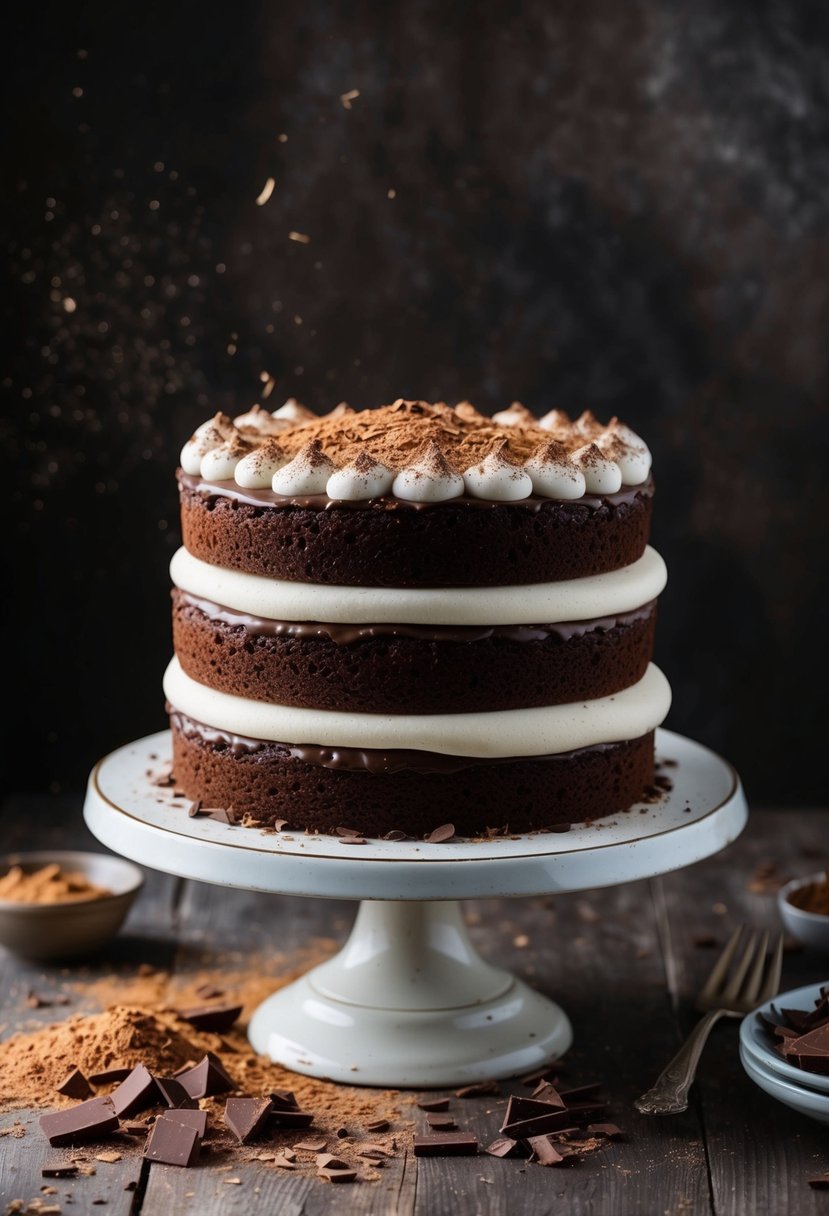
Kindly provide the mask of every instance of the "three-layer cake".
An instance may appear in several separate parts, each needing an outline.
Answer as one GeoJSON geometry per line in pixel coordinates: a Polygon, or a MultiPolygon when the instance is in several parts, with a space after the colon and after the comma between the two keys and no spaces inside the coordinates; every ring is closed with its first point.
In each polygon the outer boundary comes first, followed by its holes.
{"type": "Polygon", "coordinates": [[[653,490],[648,449],[617,419],[603,426],[589,412],[574,421],[556,410],[539,420],[517,404],[489,420],[470,406],[400,402],[356,413],[342,406],[320,419],[291,401],[273,414],[257,407],[232,421],[221,414],[201,427],[183,448],[179,476],[184,546],[173,558],[175,656],[164,678],[173,734],[175,779],[190,797],[262,823],[287,822],[292,828],[420,836],[447,822],[462,834],[544,829],[615,813],[637,802],[654,777],[653,732],[668,712],[671,690],[651,661],[657,596],[665,585],[665,564],[648,545],[653,490]]]}

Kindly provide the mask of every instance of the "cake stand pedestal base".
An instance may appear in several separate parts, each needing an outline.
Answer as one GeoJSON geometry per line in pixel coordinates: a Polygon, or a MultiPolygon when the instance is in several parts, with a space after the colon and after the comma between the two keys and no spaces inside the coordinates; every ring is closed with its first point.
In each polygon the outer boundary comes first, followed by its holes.
{"type": "Polygon", "coordinates": [[[357,848],[335,837],[234,827],[202,816],[188,817],[184,800],[153,774],[170,762],[171,740],[168,731],[135,742],[102,759],[91,774],[84,812],[88,827],[105,845],[137,862],[187,878],[248,890],[324,898],[363,899],[351,936],[340,953],[266,1000],[255,1012],[248,1029],[253,1048],[295,1071],[354,1084],[424,1088],[500,1078],[540,1068],[568,1049],[573,1036],[568,1019],[557,1005],[479,957],[469,940],[457,899],[535,896],[593,889],[662,874],[711,856],[735,838],[745,825],[747,808],[737,775],[725,761],[695,742],[660,729],[657,750],[671,774],[670,787],[656,805],[645,805],[568,831],[444,842],[367,840],[357,848]]]}
{"type": "Polygon", "coordinates": [[[416,1087],[457,1085],[529,1072],[561,1055],[572,1043],[572,1030],[564,1010],[506,972],[480,958],[469,939],[459,903],[363,901],[347,943],[338,954],[266,1000],[253,1014],[248,1033],[254,1049],[298,1072],[352,1084],[416,1087]]]}

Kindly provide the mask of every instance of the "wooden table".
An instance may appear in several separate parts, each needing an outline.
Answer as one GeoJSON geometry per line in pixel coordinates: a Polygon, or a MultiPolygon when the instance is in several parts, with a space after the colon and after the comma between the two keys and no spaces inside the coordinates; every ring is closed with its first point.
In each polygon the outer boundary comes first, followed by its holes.
{"type": "MultiPolygon", "coordinates": [[[[315,1178],[244,1163],[233,1169],[242,1185],[226,1186],[223,1174],[207,1162],[189,1170],[147,1165],[134,1156],[100,1170],[95,1177],[72,1180],[70,1213],[106,1211],[111,1216],[268,1212],[280,1216],[307,1216],[335,1212],[458,1216],[543,1213],[694,1216],[698,1214],[829,1214],[829,1193],[810,1189],[806,1178],[829,1170],[828,1130],[766,1098],[743,1074],[738,1060],[736,1023],[725,1023],[714,1031],[686,1114],[652,1119],[636,1114],[631,1101],[650,1085],[693,1022],[692,998],[717,953],[705,938],[721,944],[739,921],[776,926],[775,894],[754,890],[758,868],[774,861],[781,876],[810,873],[827,860],[827,812],[755,811],[743,838],[715,859],[660,879],[579,895],[506,901],[480,901],[468,904],[472,934],[481,952],[560,1000],[574,1020],[577,1041],[567,1061],[575,1081],[602,1079],[610,1099],[608,1117],[622,1126],[627,1138],[566,1168],[551,1169],[488,1157],[392,1160],[380,1181],[336,1188],[315,1178]]],[[[239,950],[240,926],[251,951],[271,947],[273,919],[278,918],[281,950],[299,952],[310,938],[344,938],[352,908],[344,903],[259,895],[210,887],[152,872],[123,935],[99,968],[129,970],[143,961],[176,973],[193,966],[193,957],[239,950]]],[[[14,799],[3,810],[5,848],[99,848],[82,825],[79,801],[14,799]]],[[[20,1120],[27,1134],[0,1138],[0,1213],[13,1198],[32,1199],[44,1183],[39,1170],[51,1151],[37,1128],[37,1112],[17,1111],[0,1116],[0,1129],[20,1120]]],[[[29,988],[59,988],[62,970],[29,967],[0,950],[1,1035],[82,1010],[76,995],[69,1009],[30,1009],[24,1001],[29,988]]],[[[809,952],[790,951],[786,956],[782,986],[789,988],[826,978],[829,962],[809,952]]],[[[497,1126],[492,1099],[466,1100],[459,1118],[486,1141],[497,1126]]],[[[70,1188],[57,1180],[58,1200],[70,1188]]]]}

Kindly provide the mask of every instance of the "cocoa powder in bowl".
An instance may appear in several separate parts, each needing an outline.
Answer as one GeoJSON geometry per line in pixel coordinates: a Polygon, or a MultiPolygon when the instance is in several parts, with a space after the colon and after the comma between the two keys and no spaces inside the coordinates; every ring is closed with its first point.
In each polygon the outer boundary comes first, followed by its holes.
{"type": "Polygon", "coordinates": [[[98,899],[113,895],[110,889],[92,883],[83,872],[63,870],[58,863],[52,863],[27,872],[20,864],[11,866],[0,879],[0,900],[31,904],[51,904],[98,899]]]}

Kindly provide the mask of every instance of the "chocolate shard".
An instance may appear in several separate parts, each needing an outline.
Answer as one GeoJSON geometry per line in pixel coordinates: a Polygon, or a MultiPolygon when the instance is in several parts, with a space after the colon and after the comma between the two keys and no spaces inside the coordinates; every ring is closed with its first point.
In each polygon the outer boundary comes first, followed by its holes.
{"type": "Polygon", "coordinates": [[[78,1172],[78,1165],[64,1162],[52,1163],[48,1163],[41,1168],[41,1176],[48,1178],[68,1178],[76,1176],[78,1172]]]}
{"type": "Polygon", "coordinates": [[[175,1078],[192,1100],[213,1096],[234,1090],[236,1085],[225,1069],[219,1057],[212,1052],[208,1052],[199,1063],[180,1073],[175,1078]]]}
{"type": "Polygon", "coordinates": [[[57,1088],[57,1092],[77,1100],[84,1100],[92,1095],[92,1087],[84,1074],[77,1067],[73,1067],[65,1079],[57,1088]]]}
{"type": "Polygon", "coordinates": [[[601,1136],[614,1139],[623,1137],[624,1134],[620,1128],[614,1124],[610,1123],[599,1123],[595,1124],[589,1124],[586,1129],[589,1134],[595,1136],[601,1136]]]}
{"type": "Polygon", "coordinates": [[[225,996],[225,990],[217,987],[209,982],[205,982],[197,986],[195,990],[197,994],[204,1000],[213,1000],[225,996]]]}
{"type": "Polygon", "coordinates": [[[238,820],[233,808],[211,807],[207,808],[201,807],[200,814],[209,818],[215,821],[233,826],[237,825],[238,820]]]}
{"type": "Polygon", "coordinates": [[[120,1117],[136,1114],[159,1102],[161,1095],[154,1078],[143,1064],[138,1064],[126,1079],[117,1086],[110,1096],[116,1113],[120,1117]]]}
{"type": "Polygon", "coordinates": [[[315,1116],[313,1112],[297,1110],[275,1110],[271,1109],[268,1117],[271,1124],[278,1127],[295,1128],[309,1127],[313,1124],[315,1116]]]}
{"type": "Polygon", "coordinates": [[[559,1070],[558,1065],[554,1063],[542,1069],[521,1078],[521,1084],[528,1088],[533,1088],[543,1081],[549,1081],[554,1084],[557,1079],[557,1074],[559,1070]]]}
{"type": "Polygon", "coordinates": [[[358,1177],[358,1171],[349,1167],[344,1163],[334,1164],[332,1161],[327,1164],[319,1168],[317,1172],[317,1177],[335,1184],[346,1184],[355,1182],[358,1177]]]}
{"type": "Polygon", "coordinates": [[[802,1031],[806,1029],[809,1016],[809,1012],[807,1011],[785,1008],[781,1008],[780,1012],[789,1022],[794,1029],[798,1031],[802,1031]]]}
{"type": "Polygon", "coordinates": [[[375,1133],[380,1133],[389,1130],[390,1125],[388,1120],[384,1118],[376,1118],[366,1123],[365,1127],[368,1132],[375,1133]]]}
{"type": "MultiPolygon", "coordinates": [[[[560,1131],[578,1122],[586,1122],[587,1117],[600,1109],[604,1109],[603,1104],[593,1104],[560,1110],[543,1103],[535,1104],[543,1109],[533,1114],[527,1113],[523,1107],[513,1107],[512,1114],[510,1108],[514,1100],[511,1100],[504,1123],[500,1129],[501,1134],[516,1139],[524,1139],[560,1131]],[[515,1118],[516,1111],[525,1117],[515,1118]]],[[[518,1099],[521,1103],[532,1102],[532,1099],[518,1099]]]]}
{"type": "Polygon", "coordinates": [[[485,1148],[485,1153],[498,1157],[511,1157],[521,1155],[522,1149],[521,1143],[508,1137],[500,1137],[495,1140],[485,1148]]]}
{"type": "Polygon", "coordinates": [[[819,1189],[829,1189],[829,1171],[826,1174],[814,1177],[808,1179],[809,1184],[812,1188],[819,1189]]]}
{"type": "Polygon", "coordinates": [[[543,1166],[552,1166],[560,1164],[565,1160],[565,1155],[559,1152],[549,1136],[544,1135],[528,1138],[528,1144],[537,1163],[543,1166]]]}
{"type": "Polygon", "coordinates": [[[118,1129],[119,1121],[109,1097],[99,1097],[89,1099],[70,1109],[40,1116],[39,1125],[51,1144],[57,1145],[100,1138],[118,1129]]]}
{"type": "Polygon", "coordinates": [[[99,1087],[104,1085],[123,1081],[131,1072],[133,1068],[126,1066],[118,1066],[93,1074],[89,1074],[88,1081],[94,1086],[99,1087]]]}
{"type": "Polygon", "coordinates": [[[811,1029],[794,1039],[786,1039],[785,1046],[787,1058],[805,1070],[825,1075],[829,1074],[829,1021],[817,1027],[811,1029]]]}
{"type": "Polygon", "coordinates": [[[208,1112],[200,1109],[180,1108],[176,1108],[174,1112],[166,1112],[164,1117],[168,1117],[173,1119],[195,1129],[201,1141],[205,1137],[207,1127],[208,1112]]]}
{"type": "Polygon", "coordinates": [[[180,1081],[172,1077],[159,1077],[154,1080],[162,1098],[169,1108],[175,1109],[180,1108],[186,1108],[193,1109],[197,1108],[197,1103],[180,1081]]]}
{"type": "Polygon", "coordinates": [[[559,1108],[564,1108],[566,1104],[563,1097],[551,1082],[540,1082],[531,1095],[531,1099],[536,1101],[548,1103],[550,1105],[559,1108]]]}
{"type": "Polygon", "coordinates": [[[424,837],[425,843],[442,843],[451,840],[455,835],[455,827],[451,824],[445,824],[436,828],[424,837]]]}
{"type": "Polygon", "coordinates": [[[193,1165],[198,1156],[200,1139],[196,1128],[180,1121],[173,1114],[162,1114],[156,1121],[143,1152],[144,1158],[157,1162],[185,1167],[193,1165]]]}
{"type": "Polygon", "coordinates": [[[269,1095],[273,1111],[282,1110],[295,1110],[299,1109],[297,1099],[292,1091],[278,1089],[273,1091],[269,1095]]]}
{"type": "Polygon", "coordinates": [[[415,1135],[413,1140],[414,1156],[447,1156],[476,1155],[478,1151],[478,1140],[473,1134],[462,1131],[447,1131],[440,1134],[426,1135],[415,1135]]]}
{"type": "Polygon", "coordinates": [[[307,1138],[297,1142],[292,1146],[294,1150],[316,1153],[320,1153],[324,1152],[327,1146],[327,1141],[323,1138],[315,1138],[313,1139],[307,1138]]]}
{"type": "Polygon", "coordinates": [[[177,1016],[191,1024],[197,1029],[219,1033],[224,1033],[230,1030],[241,1014],[242,1004],[226,1003],[175,1010],[177,1016]]]}
{"type": "Polygon", "coordinates": [[[439,1113],[428,1113],[426,1116],[426,1121],[429,1127],[434,1130],[453,1130],[457,1127],[454,1117],[448,1113],[439,1113]]]}
{"type": "Polygon", "coordinates": [[[592,1097],[601,1091],[601,1083],[595,1082],[572,1088],[558,1090],[560,1096],[569,1107],[575,1103],[579,1102],[583,1099],[592,1097]]]}
{"type": "Polygon", "coordinates": [[[451,1102],[449,1097],[441,1097],[439,1098],[426,1099],[416,1103],[417,1107],[422,1110],[428,1112],[447,1111],[451,1102]]]}
{"type": "Polygon", "coordinates": [[[501,1128],[502,1132],[507,1125],[514,1124],[541,1116],[548,1116],[552,1113],[563,1111],[565,1107],[564,1101],[560,1101],[556,1104],[530,1097],[512,1095],[509,1100],[504,1118],[504,1126],[501,1128]]]}
{"type": "Polygon", "coordinates": [[[483,1096],[500,1095],[501,1091],[500,1087],[496,1081],[482,1081],[465,1086],[455,1091],[455,1097],[460,1099],[473,1098],[483,1096]]]}
{"type": "Polygon", "coordinates": [[[240,1144],[246,1144],[264,1130],[271,1107],[270,1098],[240,1097],[227,1099],[224,1114],[224,1122],[240,1144]]]}
{"type": "Polygon", "coordinates": [[[368,1143],[364,1143],[353,1146],[353,1151],[362,1157],[368,1160],[381,1160],[393,1156],[393,1152],[379,1144],[368,1143]]]}

